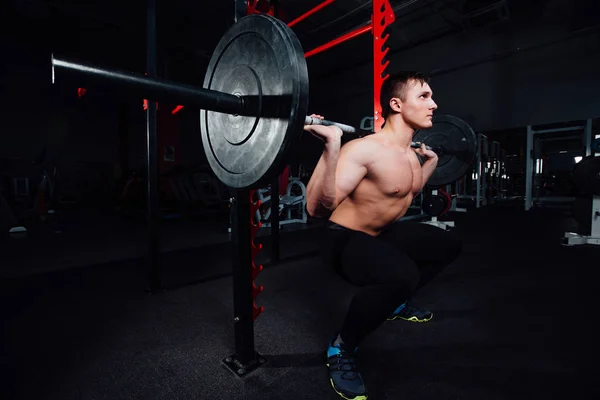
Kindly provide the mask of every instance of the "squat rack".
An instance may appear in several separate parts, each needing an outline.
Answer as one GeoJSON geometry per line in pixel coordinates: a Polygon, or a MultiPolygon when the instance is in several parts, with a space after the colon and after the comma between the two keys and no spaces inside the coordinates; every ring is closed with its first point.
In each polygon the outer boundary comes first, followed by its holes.
{"type": "MultiPolygon", "coordinates": [[[[234,354],[222,360],[226,367],[238,376],[243,377],[265,363],[266,359],[255,350],[254,335],[254,321],[265,308],[256,306],[256,297],[265,289],[255,284],[254,279],[264,269],[262,265],[256,266],[253,261],[261,248],[254,243],[254,238],[261,226],[260,222],[255,224],[252,217],[261,203],[252,201],[254,190],[237,190],[230,200],[231,208],[231,222],[233,261],[234,324],[235,350],[234,354]]],[[[385,30],[395,19],[394,11],[387,0],[373,0],[373,14],[370,22],[314,49],[305,53],[305,57],[310,57],[369,31],[373,31],[374,50],[373,54],[374,104],[374,130],[379,129],[383,123],[379,98],[382,83],[388,76],[383,74],[390,61],[382,63],[388,49],[384,45],[390,35],[384,35],[385,30]]],[[[235,0],[235,10],[234,23],[246,15],[258,12],[259,0],[235,0]]],[[[271,217],[272,238],[276,249],[273,255],[276,262],[278,257],[279,222],[278,217],[278,195],[273,195],[271,204],[272,210],[271,217]]],[[[295,25],[332,3],[336,0],[326,0],[290,22],[288,26],[295,25]]],[[[277,17],[277,2],[271,0],[267,14],[277,17]]],[[[272,193],[279,193],[278,179],[274,179],[271,186],[272,193]]]]}
{"type": "MultiPolygon", "coordinates": [[[[255,299],[263,290],[262,286],[256,287],[254,280],[263,267],[254,265],[254,260],[262,246],[256,246],[253,240],[260,227],[260,222],[254,225],[252,217],[260,204],[252,201],[254,192],[250,190],[237,190],[230,200],[233,255],[233,272],[235,353],[222,361],[232,372],[241,377],[246,375],[267,361],[255,351],[254,340],[254,321],[265,308],[256,306],[255,299]]],[[[147,268],[150,294],[162,291],[161,270],[159,262],[160,244],[158,232],[159,226],[158,181],[158,141],[157,102],[143,101],[146,114],[146,162],[148,175],[147,190],[147,227],[148,241],[147,268]]],[[[387,0],[373,0],[373,14],[370,22],[314,49],[306,53],[305,57],[310,57],[369,31],[373,32],[374,50],[373,54],[374,104],[374,131],[378,130],[383,123],[379,101],[379,95],[382,83],[388,76],[383,74],[390,62],[382,63],[389,48],[384,47],[389,35],[384,35],[384,31],[395,19],[394,11],[387,0]]],[[[146,15],[146,73],[150,78],[157,77],[157,53],[156,0],[147,0],[146,15]]],[[[258,11],[259,0],[234,0],[234,15],[231,23],[235,23],[244,16],[258,11]]],[[[276,261],[278,257],[279,222],[278,217],[278,196],[273,196],[272,205],[274,209],[272,216],[273,239],[276,249],[273,255],[276,261]]],[[[288,25],[295,25],[336,0],[327,0],[294,20],[288,25]]],[[[268,13],[276,17],[277,8],[276,1],[271,1],[268,13]]],[[[273,193],[279,193],[278,180],[275,179],[272,186],[273,193]]],[[[179,111],[183,106],[178,106],[172,113],[179,111]]]]}

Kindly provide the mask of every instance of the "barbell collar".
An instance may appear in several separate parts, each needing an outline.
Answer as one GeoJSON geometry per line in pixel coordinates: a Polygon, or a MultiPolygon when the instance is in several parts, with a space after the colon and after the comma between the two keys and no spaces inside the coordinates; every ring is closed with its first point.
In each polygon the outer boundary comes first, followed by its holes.
{"type": "Polygon", "coordinates": [[[51,58],[52,64],[52,81],[54,85],[58,73],[60,78],[68,76],[77,79],[78,84],[85,85],[99,85],[103,88],[108,85],[119,89],[131,95],[138,95],[142,98],[178,104],[195,105],[203,109],[231,114],[246,115],[251,110],[246,110],[244,99],[240,96],[206,89],[190,85],[187,85],[128,71],[107,68],[58,57],[53,54],[51,58]]]}

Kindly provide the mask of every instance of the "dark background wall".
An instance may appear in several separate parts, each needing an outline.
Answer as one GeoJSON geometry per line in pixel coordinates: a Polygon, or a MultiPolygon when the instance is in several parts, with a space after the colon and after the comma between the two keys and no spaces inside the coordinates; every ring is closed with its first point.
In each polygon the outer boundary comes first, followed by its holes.
{"type": "MultiPolygon", "coordinates": [[[[600,34],[597,28],[572,29],[557,22],[550,26],[537,26],[483,27],[431,42],[415,48],[396,53],[388,57],[390,62],[387,71],[391,73],[401,70],[431,71],[434,97],[439,106],[438,112],[458,116],[466,120],[478,131],[488,131],[590,118],[600,115],[600,76],[597,72],[600,68],[600,53],[598,49],[600,34]]],[[[338,118],[357,124],[363,116],[372,116],[372,67],[368,64],[329,75],[318,81],[313,90],[318,106],[338,118]]]]}

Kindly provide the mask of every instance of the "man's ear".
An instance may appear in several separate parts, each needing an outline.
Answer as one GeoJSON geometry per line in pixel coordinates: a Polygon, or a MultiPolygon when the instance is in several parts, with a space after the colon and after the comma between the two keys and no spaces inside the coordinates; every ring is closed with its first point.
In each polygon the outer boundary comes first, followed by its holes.
{"type": "Polygon", "coordinates": [[[402,112],[402,104],[399,98],[391,98],[390,101],[390,106],[391,110],[395,112],[400,113],[402,112]]]}

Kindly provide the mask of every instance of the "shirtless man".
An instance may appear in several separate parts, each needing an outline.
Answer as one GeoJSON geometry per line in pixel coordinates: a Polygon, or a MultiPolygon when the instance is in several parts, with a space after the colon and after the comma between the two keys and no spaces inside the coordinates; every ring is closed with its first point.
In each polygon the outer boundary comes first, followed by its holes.
{"type": "Polygon", "coordinates": [[[323,153],[307,186],[307,210],[312,217],[328,217],[325,259],[326,265],[332,266],[342,277],[359,288],[353,297],[341,328],[330,340],[327,353],[330,381],[335,391],[345,399],[359,400],[367,399],[367,389],[356,367],[356,354],[359,343],[385,321],[399,318],[412,321],[425,322],[432,318],[432,313],[406,304],[416,289],[432,279],[443,267],[451,263],[460,253],[461,243],[453,234],[430,225],[420,223],[396,222],[406,213],[414,198],[423,188],[435,169],[438,161],[437,155],[423,146],[417,150],[410,147],[415,130],[432,127],[433,112],[437,109],[427,78],[417,73],[394,74],[384,82],[381,92],[382,115],[386,122],[379,132],[341,145],[342,130],[333,126],[309,125],[304,128],[325,142],[323,153]],[[421,166],[417,153],[425,160],[421,166]]]}

